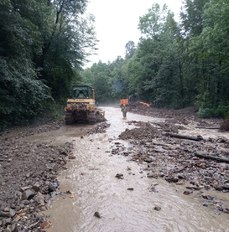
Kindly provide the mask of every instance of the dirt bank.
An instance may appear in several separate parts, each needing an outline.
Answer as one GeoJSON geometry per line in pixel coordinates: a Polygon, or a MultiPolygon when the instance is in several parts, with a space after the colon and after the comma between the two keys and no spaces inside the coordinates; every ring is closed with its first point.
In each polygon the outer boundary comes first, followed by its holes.
{"type": "MultiPolygon", "coordinates": [[[[136,126],[136,128],[130,130],[128,129],[121,133],[119,137],[121,139],[130,141],[132,145],[128,152],[123,147],[118,144],[112,151],[113,154],[122,154],[131,158],[129,159],[145,165],[145,169],[149,178],[163,178],[167,181],[181,185],[186,184],[188,189],[183,193],[188,195],[193,193],[193,191],[199,191],[213,189],[225,193],[229,193],[229,140],[222,135],[222,137],[206,138],[202,137],[201,134],[192,134],[192,132],[187,130],[187,126],[194,123],[194,119],[187,116],[189,120],[185,120],[185,125],[182,121],[175,117],[162,123],[148,123],[132,121],[133,122],[127,122],[136,126]],[[179,122],[179,124],[173,123],[175,122],[179,122]]],[[[211,201],[219,211],[229,213],[229,206],[228,202],[220,202],[212,197],[204,194],[200,194],[203,199],[211,201]]],[[[205,121],[205,125],[210,125],[213,121],[205,121]]],[[[211,204],[208,201],[205,205],[211,204]]],[[[195,123],[198,124],[199,120],[195,123]]]]}
{"type": "MultiPolygon", "coordinates": [[[[38,126],[33,126],[10,129],[1,134],[0,141],[0,226],[0,231],[40,231],[48,227],[49,225],[47,218],[41,213],[46,209],[50,202],[50,199],[53,195],[58,194],[58,190],[59,184],[57,178],[61,170],[65,169],[68,160],[76,158],[72,154],[73,144],[70,142],[66,142],[54,144],[50,141],[39,141],[31,139],[31,136],[35,136],[44,135],[48,132],[60,129],[64,122],[61,120],[38,126]]],[[[80,135],[86,134],[86,130],[85,132],[80,131],[80,135]]],[[[77,136],[77,129],[76,127],[75,135],[77,136]]]]}

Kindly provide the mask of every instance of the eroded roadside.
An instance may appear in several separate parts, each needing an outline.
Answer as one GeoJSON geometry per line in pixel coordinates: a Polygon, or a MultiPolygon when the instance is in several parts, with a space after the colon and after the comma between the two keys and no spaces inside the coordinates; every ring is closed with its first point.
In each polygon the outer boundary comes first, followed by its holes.
{"type": "Polygon", "coordinates": [[[66,169],[66,165],[68,161],[74,158],[72,155],[73,147],[72,141],[67,137],[73,134],[76,136],[82,136],[86,134],[88,128],[83,125],[70,128],[63,126],[63,120],[50,123],[39,126],[34,126],[12,129],[4,132],[0,138],[0,231],[40,231],[48,226],[49,222],[43,213],[47,208],[53,195],[58,194],[59,183],[57,177],[60,173],[60,171],[66,169]]]}
{"type": "Polygon", "coordinates": [[[229,140],[225,137],[217,137],[215,133],[214,139],[210,136],[203,138],[200,130],[198,135],[180,124],[176,125],[168,123],[148,123],[132,121],[128,123],[138,126],[131,130],[127,130],[120,134],[119,139],[128,140],[132,146],[131,149],[126,150],[125,147],[118,144],[112,149],[112,153],[127,156],[132,160],[142,165],[147,173],[148,178],[156,179],[161,178],[165,179],[167,182],[185,186],[183,194],[188,195],[199,195],[202,199],[202,203],[205,207],[214,206],[214,210],[229,214],[229,152],[229,140]],[[217,191],[222,193],[221,196],[225,193],[225,199],[220,200],[217,196],[217,191]]]}

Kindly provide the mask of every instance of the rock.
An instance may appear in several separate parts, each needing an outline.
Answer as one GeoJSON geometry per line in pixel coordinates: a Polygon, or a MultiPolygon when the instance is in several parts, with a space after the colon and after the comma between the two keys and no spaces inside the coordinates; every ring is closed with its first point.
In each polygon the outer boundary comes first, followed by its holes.
{"type": "Polygon", "coordinates": [[[5,226],[10,225],[12,221],[11,218],[5,218],[1,221],[4,223],[1,223],[5,226]]]}
{"type": "Polygon", "coordinates": [[[159,176],[162,178],[166,175],[162,172],[160,172],[159,176]]]}
{"type": "Polygon", "coordinates": [[[155,187],[156,186],[151,186],[149,190],[149,192],[153,192],[157,193],[158,192],[155,187]]]}
{"type": "Polygon", "coordinates": [[[60,155],[61,153],[61,155],[68,156],[68,153],[65,151],[61,151],[60,155]]]}
{"type": "Polygon", "coordinates": [[[51,222],[47,221],[44,221],[44,222],[39,225],[41,226],[39,226],[41,230],[45,230],[51,227],[52,226],[51,222]]]}
{"type": "Polygon", "coordinates": [[[190,191],[187,190],[182,193],[185,195],[189,195],[193,193],[194,192],[190,191]]]}
{"type": "Polygon", "coordinates": [[[39,192],[38,193],[34,198],[35,202],[40,205],[43,206],[45,205],[45,202],[44,195],[39,192]]]}
{"type": "Polygon", "coordinates": [[[101,218],[101,217],[100,213],[96,211],[94,214],[95,217],[100,218],[101,218]]]}
{"type": "Polygon", "coordinates": [[[147,173],[147,177],[150,178],[156,178],[157,180],[158,176],[156,173],[150,172],[151,173],[147,173]]]}
{"type": "Polygon", "coordinates": [[[29,189],[25,190],[22,194],[22,198],[20,199],[24,200],[28,200],[32,199],[35,195],[35,192],[29,189]]]}
{"type": "Polygon", "coordinates": [[[145,157],[144,160],[145,162],[150,163],[154,161],[153,159],[149,157],[145,157]]]}
{"type": "Polygon", "coordinates": [[[169,182],[170,183],[177,183],[178,182],[178,178],[176,177],[168,176],[164,178],[166,179],[165,180],[169,182]]]}
{"type": "Polygon", "coordinates": [[[71,159],[75,159],[77,158],[73,155],[69,155],[68,158],[71,159]]]}
{"type": "Polygon", "coordinates": [[[18,191],[16,191],[15,194],[16,197],[20,199],[21,199],[22,195],[22,192],[18,191]]]}
{"type": "Polygon", "coordinates": [[[124,179],[124,178],[123,174],[118,173],[118,175],[117,173],[115,177],[119,179],[124,179]]]}
{"type": "Polygon", "coordinates": [[[225,208],[223,207],[222,211],[225,213],[229,214],[229,208],[225,208]]]}
{"type": "Polygon", "coordinates": [[[57,191],[55,190],[57,189],[59,185],[58,181],[53,181],[55,182],[51,182],[48,187],[48,191],[51,192],[57,191]]]}
{"type": "Polygon", "coordinates": [[[32,188],[35,192],[38,192],[40,189],[40,184],[38,182],[34,184],[32,188]]]}
{"type": "Polygon", "coordinates": [[[10,232],[20,232],[16,223],[13,223],[11,226],[10,230],[12,231],[10,232]]]}
{"type": "Polygon", "coordinates": [[[190,190],[201,190],[202,187],[190,186],[185,187],[190,190]]]}
{"type": "Polygon", "coordinates": [[[210,201],[214,200],[214,196],[213,198],[212,196],[203,194],[202,197],[203,198],[207,200],[211,200],[210,201]]]}
{"type": "Polygon", "coordinates": [[[9,216],[9,212],[0,211],[0,217],[8,218],[9,216]]]}
{"type": "Polygon", "coordinates": [[[23,191],[24,193],[24,191],[31,188],[31,186],[25,186],[20,188],[22,193],[23,191]]]}
{"type": "Polygon", "coordinates": [[[26,206],[28,206],[30,203],[30,201],[28,200],[23,200],[22,203],[26,206]]]}
{"type": "Polygon", "coordinates": [[[12,209],[10,209],[9,213],[10,217],[14,217],[16,213],[16,211],[12,209]]]}
{"type": "Polygon", "coordinates": [[[15,210],[11,209],[8,210],[8,208],[6,212],[5,208],[3,211],[0,211],[0,217],[9,218],[14,217],[16,213],[15,210]]]}
{"type": "Polygon", "coordinates": [[[29,172],[28,174],[27,172],[26,177],[29,178],[31,174],[29,172]]]}
{"type": "Polygon", "coordinates": [[[6,207],[2,210],[5,212],[9,212],[10,210],[10,208],[8,207],[6,207]]]}
{"type": "Polygon", "coordinates": [[[205,207],[206,207],[210,206],[206,203],[203,203],[204,208],[205,207]]]}
{"type": "Polygon", "coordinates": [[[161,210],[161,207],[157,206],[156,207],[155,205],[154,210],[159,211],[161,210]]]}

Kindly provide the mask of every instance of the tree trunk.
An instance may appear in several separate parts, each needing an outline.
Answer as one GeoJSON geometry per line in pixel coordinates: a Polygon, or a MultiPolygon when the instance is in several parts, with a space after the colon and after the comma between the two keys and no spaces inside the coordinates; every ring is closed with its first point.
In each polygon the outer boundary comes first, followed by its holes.
{"type": "Polygon", "coordinates": [[[197,136],[192,136],[184,135],[169,133],[165,133],[165,135],[176,138],[183,139],[191,140],[195,141],[199,141],[203,140],[203,137],[199,135],[197,136]]]}
{"type": "Polygon", "coordinates": [[[221,157],[210,155],[205,154],[201,153],[197,153],[199,152],[195,153],[195,157],[196,156],[200,158],[203,158],[212,160],[216,161],[221,162],[229,163],[229,159],[222,157],[221,157]]]}

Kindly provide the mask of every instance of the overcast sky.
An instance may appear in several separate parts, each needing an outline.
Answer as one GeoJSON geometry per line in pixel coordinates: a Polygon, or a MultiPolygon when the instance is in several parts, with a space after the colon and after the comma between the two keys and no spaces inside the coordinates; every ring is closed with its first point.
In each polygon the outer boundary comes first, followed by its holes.
{"type": "Polygon", "coordinates": [[[139,21],[139,17],[147,13],[148,9],[151,8],[152,4],[156,2],[162,5],[167,4],[168,8],[175,13],[177,20],[179,17],[179,12],[182,4],[182,0],[89,0],[87,12],[93,14],[95,17],[95,22],[96,36],[99,41],[97,46],[98,50],[96,55],[89,57],[91,61],[85,66],[89,66],[93,63],[97,63],[100,59],[103,62],[113,61],[118,55],[124,56],[125,52],[125,45],[128,41],[133,40],[136,44],[140,36],[140,32],[137,28],[139,21]]]}

